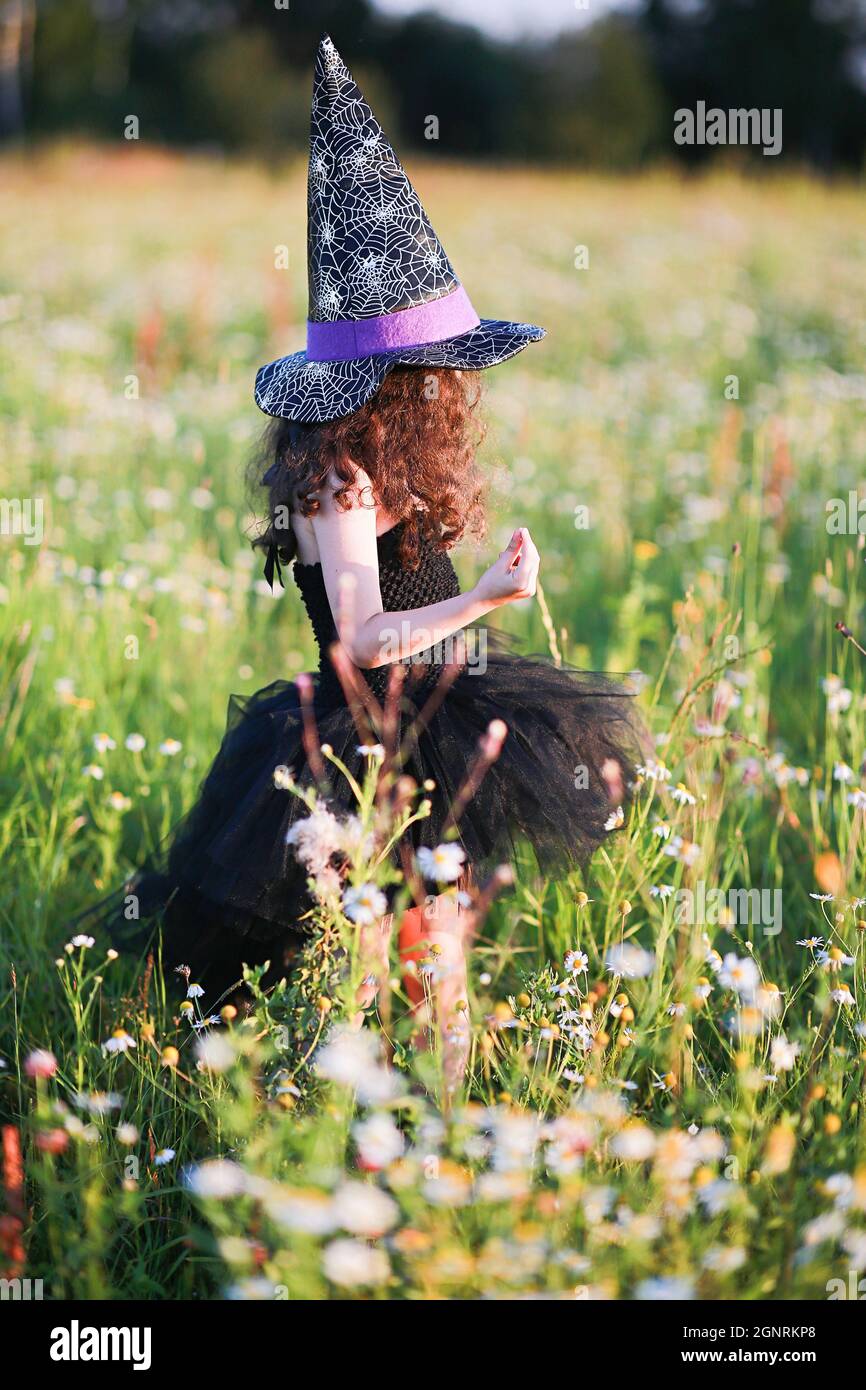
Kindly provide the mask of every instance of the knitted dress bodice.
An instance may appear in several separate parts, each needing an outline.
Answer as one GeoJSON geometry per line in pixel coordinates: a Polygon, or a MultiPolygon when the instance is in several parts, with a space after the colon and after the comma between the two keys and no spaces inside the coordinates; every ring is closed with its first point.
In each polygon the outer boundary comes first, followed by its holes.
{"type": "MultiPolygon", "coordinates": [[[[421,537],[419,565],[414,569],[404,568],[399,556],[399,544],[402,527],[401,523],[378,537],[379,579],[384,614],[415,610],[455,596],[460,592],[458,579],[448,553],[438,548],[430,538],[421,537]]],[[[304,564],[296,561],[293,567],[294,578],[308,615],[319,651],[319,697],[343,699],[342,688],[328,654],[331,646],[337,639],[337,631],[327,594],[320,563],[304,564]]],[[[411,671],[416,695],[435,683],[443,667],[442,652],[428,649],[411,658],[411,671]]],[[[387,664],[361,673],[375,695],[382,699],[387,688],[391,666],[387,664]]],[[[395,626],[395,647],[401,636],[395,626]]]]}

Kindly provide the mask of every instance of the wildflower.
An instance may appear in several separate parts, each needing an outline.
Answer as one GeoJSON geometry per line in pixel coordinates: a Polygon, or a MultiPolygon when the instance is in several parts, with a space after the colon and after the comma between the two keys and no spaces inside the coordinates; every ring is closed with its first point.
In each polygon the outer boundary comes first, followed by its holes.
{"type": "Polygon", "coordinates": [[[176,1067],[180,1059],[180,1055],[178,1049],[173,1046],[166,1046],[162,1051],[160,1059],[163,1065],[170,1067],[176,1067]]]}
{"type": "Polygon", "coordinates": [[[853,779],[854,775],[853,769],[844,762],[840,761],[833,764],[833,780],[837,781],[844,784],[849,782],[853,779]]]}
{"type": "Polygon", "coordinates": [[[390,1274],[390,1267],[385,1252],[356,1239],[336,1239],[323,1249],[323,1270],[330,1283],[343,1287],[380,1285],[386,1281],[390,1274]]]}
{"type": "Polygon", "coordinates": [[[704,1004],[709,997],[712,991],[712,985],[706,977],[699,977],[694,988],[692,998],[694,1006],[699,1008],[704,1004]]]}
{"type": "Polygon", "coordinates": [[[264,1203],[269,1216],[276,1222],[289,1230],[317,1236],[328,1234],[334,1230],[336,1223],[332,1200],[327,1194],[315,1189],[300,1189],[277,1187],[264,1194],[264,1203]]]}
{"type": "Polygon", "coordinates": [[[74,948],[82,948],[86,949],[92,947],[95,943],[95,938],[84,934],[80,934],[73,937],[68,944],[74,948]]]}
{"type": "Polygon", "coordinates": [[[693,842],[685,840],[682,836],[676,835],[665,845],[664,852],[668,857],[674,858],[688,866],[694,865],[700,856],[700,846],[693,842]]]}
{"type": "Polygon", "coordinates": [[[669,771],[663,763],[656,761],[650,761],[644,765],[637,765],[636,770],[642,776],[650,780],[659,780],[663,782],[668,782],[670,775],[669,771]]]}
{"type": "Polygon", "coordinates": [[[853,792],[848,794],[847,799],[847,803],[856,809],[861,811],[866,810],[866,790],[859,788],[853,792]]]}
{"type": "Polygon", "coordinates": [[[180,752],[183,746],[181,742],[173,738],[168,738],[159,744],[159,752],[165,756],[174,757],[180,752]]]}
{"type": "Polygon", "coordinates": [[[273,776],[274,785],[276,789],[291,791],[295,784],[290,770],[284,765],[279,765],[274,769],[273,776]]]}
{"type": "Polygon", "coordinates": [[[146,745],[146,739],[139,733],[130,733],[125,740],[125,746],[127,750],[136,753],[142,752],[146,745]]]}
{"type": "Polygon", "coordinates": [[[681,781],[671,791],[672,798],[680,804],[687,805],[695,805],[697,799],[686,787],[681,781]]]}
{"type": "Polygon", "coordinates": [[[642,978],[650,974],[654,966],[654,957],[651,953],[636,945],[629,943],[624,943],[611,948],[606,958],[606,966],[611,973],[628,978],[642,978]]]}
{"type": "Polygon", "coordinates": [[[315,876],[327,868],[333,855],[339,851],[341,846],[340,826],[335,816],[322,805],[317,804],[309,816],[299,819],[292,825],[286,836],[286,843],[293,847],[297,859],[315,876]]]}
{"type": "Polygon", "coordinates": [[[82,770],[82,775],[97,781],[103,781],[105,774],[104,769],[100,766],[96,764],[88,764],[82,770]]]}
{"type": "Polygon", "coordinates": [[[200,1038],[196,1044],[197,1063],[200,1070],[210,1072],[221,1073],[227,1070],[235,1062],[235,1049],[224,1033],[214,1033],[200,1038]]]}
{"type": "Polygon", "coordinates": [[[620,828],[623,826],[625,819],[623,808],[620,804],[608,817],[605,822],[604,827],[605,831],[612,831],[620,828]]]}
{"type": "Polygon", "coordinates": [[[770,1056],[771,1064],[775,1072],[789,1071],[793,1068],[801,1051],[799,1043],[789,1041],[784,1034],[780,1034],[771,1042],[770,1056]]]}
{"type": "Polygon", "coordinates": [[[48,1078],[54,1075],[57,1069],[57,1062],[53,1053],[47,1050],[38,1049],[31,1052],[27,1057],[24,1064],[24,1069],[27,1076],[33,1078],[48,1078]]]}
{"type": "Polygon", "coordinates": [[[382,918],[388,911],[387,897],[373,882],[360,885],[347,887],[344,892],[342,905],[345,916],[360,926],[371,924],[382,918]]]}
{"type": "Polygon", "coordinates": [[[123,1102],[123,1096],[116,1092],[97,1092],[90,1094],[78,1093],[75,1097],[75,1103],[80,1109],[85,1109],[92,1115],[105,1115],[120,1107],[123,1102]]]}
{"type": "Polygon", "coordinates": [[[573,974],[586,972],[589,964],[588,956],[578,948],[567,952],[564,959],[564,966],[565,970],[573,974]]]}
{"type": "Polygon", "coordinates": [[[454,882],[461,876],[466,853],[458,843],[439,844],[434,850],[422,845],[416,852],[416,861],[423,878],[438,882],[454,882]]]}
{"type": "Polygon", "coordinates": [[[393,1199],[378,1188],[367,1182],[350,1180],[343,1183],[334,1194],[334,1211],[337,1224],[351,1234],[373,1238],[382,1235],[396,1224],[399,1217],[399,1208],[393,1199]]]}
{"type": "Polygon", "coordinates": [[[759,981],[759,973],[756,964],[750,957],[739,958],[732,952],[725,955],[718,973],[719,982],[725,987],[733,989],[741,996],[750,996],[754,994],[759,981]]]}
{"type": "Polygon", "coordinates": [[[377,743],[375,744],[361,744],[357,746],[357,752],[361,757],[384,758],[385,750],[381,744],[377,743]]]}
{"type": "Polygon", "coordinates": [[[814,950],[818,950],[824,947],[824,939],[820,936],[814,936],[797,940],[795,944],[814,950]]]}
{"type": "Polygon", "coordinates": [[[652,829],[652,834],[657,837],[663,840],[668,840],[671,834],[671,828],[669,824],[661,820],[657,820],[652,829]]]}
{"type": "Polygon", "coordinates": [[[326,1042],[316,1053],[316,1070],[322,1077],[354,1089],[362,1104],[377,1104],[389,1100],[396,1094],[399,1084],[395,1073],[386,1069],[381,1063],[378,1045],[375,1038],[369,1033],[354,1033],[346,1029],[335,1029],[326,1042]]]}
{"type": "Polygon", "coordinates": [[[193,1019],[191,1015],[188,1015],[189,1021],[192,1027],[195,1031],[200,1031],[220,1024],[222,1021],[219,1015],[212,1014],[200,1019],[193,1019]]]}
{"type": "Polygon", "coordinates": [[[232,1160],[222,1159],[211,1159],[195,1165],[185,1171],[184,1178],[185,1185],[198,1197],[221,1199],[236,1197],[243,1194],[247,1189],[247,1176],[243,1168],[232,1160]]]}
{"type": "Polygon", "coordinates": [[[844,967],[854,964],[854,957],[846,954],[839,947],[831,947],[817,953],[816,960],[830,973],[837,973],[844,967]]]}
{"type": "Polygon", "coordinates": [[[673,885],[663,884],[650,886],[650,896],[660,898],[664,900],[668,899],[674,891],[673,885]]]}
{"type": "Polygon", "coordinates": [[[118,1125],[115,1132],[118,1142],[127,1147],[132,1146],[138,1142],[140,1135],[138,1128],[132,1123],[126,1122],[118,1125]]]}
{"type": "Polygon", "coordinates": [[[107,799],[112,808],[120,812],[124,812],[130,809],[132,805],[131,799],[122,793],[115,790],[109,794],[107,799]]]}
{"type": "Polygon", "coordinates": [[[113,1032],[112,1036],[101,1045],[104,1052],[109,1054],[118,1053],[125,1053],[132,1048],[136,1048],[136,1041],[122,1028],[118,1028],[113,1032]]]}
{"type": "Polygon", "coordinates": [[[846,1006],[853,1006],[855,1002],[853,995],[847,985],[841,985],[830,992],[830,999],[835,1003],[846,1006]]]}
{"type": "Polygon", "coordinates": [[[834,895],[829,893],[818,893],[810,892],[809,895],[812,899],[822,903],[830,902],[834,900],[834,895]]]}
{"type": "Polygon", "coordinates": [[[93,740],[93,744],[95,749],[98,753],[102,753],[116,749],[116,742],[105,732],[94,735],[93,740]]]}
{"type": "Polygon", "coordinates": [[[654,1088],[666,1093],[672,1091],[675,1087],[676,1079],[672,1073],[669,1073],[664,1076],[656,1078],[652,1084],[654,1088]]]}
{"type": "Polygon", "coordinates": [[[390,1116],[379,1113],[354,1124],[353,1133],[362,1167],[369,1170],[378,1171],[400,1157],[404,1150],[404,1138],[390,1116]]]}
{"type": "Polygon", "coordinates": [[[849,708],[853,697],[852,691],[843,685],[840,677],[832,673],[821,681],[823,693],[827,696],[827,711],[833,714],[843,712],[849,708]]]}
{"type": "Polygon", "coordinates": [[[158,1167],[165,1166],[173,1161],[176,1155],[175,1150],[168,1147],[158,1150],[154,1157],[154,1164],[158,1167]]]}
{"type": "Polygon", "coordinates": [[[196,983],[189,983],[187,990],[187,998],[192,999],[199,998],[203,996],[205,992],[204,987],[196,983]]]}
{"type": "Polygon", "coordinates": [[[655,1137],[649,1125],[636,1121],[626,1125],[611,1141],[611,1151],[619,1158],[630,1161],[644,1161],[653,1156],[656,1146],[655,1137]]]}
{"type": "Polygon", "coordinates": [[[666,1011],[669,1016],[677,1018],[683,1017],[687,1011],[684,1003],[677,1001],[668,1006],[666,1011]]]}

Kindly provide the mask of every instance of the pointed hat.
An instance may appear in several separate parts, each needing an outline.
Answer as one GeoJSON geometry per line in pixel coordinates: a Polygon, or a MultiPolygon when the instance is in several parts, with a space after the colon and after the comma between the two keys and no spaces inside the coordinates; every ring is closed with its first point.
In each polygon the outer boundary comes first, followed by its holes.
{"type": "Polygon", "coordinates": [[[379,124],[328,35],[323,36],[318,49],[313,86],[308,193],[309,312],[306,350],[278,359],[257,371],[255,401],[266,414],[314,424],[347,416],[367,402],[392,368],[400,364],[478,370],[501,363],[544,335],[543,329],[527,324],[479,318],[454,271],[416,193],[379,124]]]}

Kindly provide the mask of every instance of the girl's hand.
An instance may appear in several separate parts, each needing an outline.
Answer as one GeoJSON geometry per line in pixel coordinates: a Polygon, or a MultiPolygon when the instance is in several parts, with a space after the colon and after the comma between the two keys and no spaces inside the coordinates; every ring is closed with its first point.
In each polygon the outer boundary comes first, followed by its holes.
{"type": "Polygon", "coordinates": [[[481,576],[473,591],[478,600],[494,606],[533,596],[535,592],[540,562],[539,554],[527,528],[520,528],[514,531],[508,546],[500,555],[496,562],[481,576]]]}

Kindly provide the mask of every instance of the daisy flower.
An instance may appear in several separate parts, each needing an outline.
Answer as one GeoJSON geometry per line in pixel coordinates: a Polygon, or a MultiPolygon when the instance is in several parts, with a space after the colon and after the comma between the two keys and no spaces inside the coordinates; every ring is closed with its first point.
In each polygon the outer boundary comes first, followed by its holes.
{"type": "Polygon", "coordinates": [[[853,779],[854,773],[852,768],[845,762],[839,761],[834,764],[832,776],[834,780],[844,784],[849,782],[853,779]]]}
{"type": "Polygon", "coordinates": [[[387,912],[387,900],[385,895],[373,882],[356,886],[350,886],[345,889],[342,902],[344,915],[359,925],[368,925],[382,918],[387,912]]]}
{"type": "Polygon", "coordinates": [[[855,1002],[854,998],[848,986],[843,984],[831,991],[830,996],[831,1000],[838,1004],[846,1006],[852,1006],[855,1002]]]}
{"type": "Polygon", "coordinates": [[[143,751],[146,745],[146,739],[139,733],[134,732],[129,734],[125,740],[125,748],[129,751],[136,753],[143,751]]]}
{"type": "Polygon", "coordinates": [[[103,1051],[108,1054],[119,1053],[125,1053],[132,1048],[136,1048],[136,1041],[122,1028],[118,1028],[114,1032],[102,1045],[103,1051]]]}
{"type": "Polygon", "coordinates": [[[789,1041],[784,1034],[780,1034],[772,1040],[770,1052],[770,1061],[775,1072],[787,1071],[793,1068],[801,1051],[799,1043],[789,1041]]]}
{"type": "Polygon", "coordinates": [[[588,967],[588,956],[578,948],[567,952],[564,958],[564,969],[572,973],[581,973],[586,971],[588,967]]]}
{"type": "Polygon", "coordinates": [[[732,989],[741,995],[750,995],[754,993],[759,983],[759,972],[754,960],[748,957],[740,958],[732,952],[725,955],[718,973],[719,982],[724,986],[732,989]]]}
{"type": "Polygon", "coordinates": [[[82,775],[98,781],[103,781],[105,774],[104,769],[100,766],[96,764],[88,764],[82,770],[82,775]]]}
{"type": "Polygon", "coordinates": [[[604,829],[609,832],[622,827],[625,820],[624,812],[622,806],[618,806],[615,811],[610,814],[604,824],[604,829]]]}
{"type": "Polygon", "coordinates": [[[681,782],[671,789],[671,797],[680,804],[687,805],[696,805],[697,798],[690,792],[682,782],[681,782]]]}
{"type": "Polygon", "coordinates": [[[795,944],[814,950],[819,950],[823,948],[824,944],[824,939],[820,936],[813,936],[806,938],[797,940],[795,944]]]}
{"type": "Polygon", "coordinates": [[[172,738],[168,738],[159,744],[159,752],[166,756],[174,757],[181,751],[183,744],[179,741],[172,738]]]}
{"type": "Polygon", "coordinates": [[[154,1160],[155,1166],[159,1167],[167,1165],[175,1158],[176,1154],[175,1150],[169,1147],[161,1148],[155,1155],[154,1160]]]}
{"type": "Polygon", "coordinates": [[[611,973],[628,978],[642,978],[650,974],[656,960],[651,953],[636,945],[628,943],[612,947],[606,958],[606,967],[611,973]]]}
{"type": "Polygon", "coordinates": [[[425,879],[440,882],[454,882],[461,876],[466,853],[458,843],[439,844],[434,850],[421,845],[416,853],[416,861],[420,872],[425,879]]]}
{"type": "Polygon", "coordinates": [[[102,753],[116,749],[116,742],[104,731],[93,736],[93,746],[98,753],[102,753]]]}
{"type": "Polygon", "coordinates": [[[204,987],[196,983],[189,983],[187,991],[187,998],[192,999],[199,998],[203,996],[205,992],[204,987]]]}
{"type": "Polygon", "coordinates": [[[95,938],[84,934],[80,934],[73,937],[68,944],[74,948],[89,948],[93,946],[95,942],[95,938]]]}

